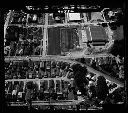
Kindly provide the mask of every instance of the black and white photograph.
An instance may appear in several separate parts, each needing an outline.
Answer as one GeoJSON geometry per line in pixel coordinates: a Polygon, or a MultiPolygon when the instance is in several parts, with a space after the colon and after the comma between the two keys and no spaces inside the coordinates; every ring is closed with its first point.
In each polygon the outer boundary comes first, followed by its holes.
{"type": "Polygon", "coordinates": [[[5,111],[14,110],[33,112],[31,111],[38,111],[42,112],[47,111],[96,111],[110,110],[112,105],[114,109],[119,109],[127,103],[126,78],[124,73],[125,52],[124,17],[125,13],[123,7],[105,7],[94,4],[85,4],[78,5],[71,4],[67,5],[45,5],[41,7],[41,5],[26,5],[25,7],[18,9],[12,8],[7,10],[4,14],[4,85],[4,94],[6,107],[5,111]]]}

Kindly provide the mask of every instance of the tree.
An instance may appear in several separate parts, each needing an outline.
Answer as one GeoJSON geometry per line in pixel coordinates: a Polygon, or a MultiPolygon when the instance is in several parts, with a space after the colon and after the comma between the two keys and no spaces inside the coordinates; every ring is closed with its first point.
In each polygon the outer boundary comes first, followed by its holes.
{"type": "Polygon", "coordinates": [[[126,97],[125,96],[124,88],[120,87],[116,89],[115,88],[115,92],[114,90],[112,94],[113,95],[114,103],[120,102],[124,102],[125,100],[122,99],[126,97]]]}
{"type": "Polygon", "coordinates": [[[96,90],[98,99],[105,100],[105,99],[107,96],[108,93],[109,95],[109,90],[107,85],[106,80],[103,76],[99,76],[97,79],[97,83],[96,90]]]}
{"type": "Polygon", "coordinates": [[[72,67],[74,74],[74,80],[77,86],[81,93],[85,95],[87,91],[85,87],[85,85],[88,85],[88,81],[85,76],[87,72],[87,71],[86,67],[82,67],[80,64],[76,64],[72,66],[72,67]]]}
{"type": "Polygon", "coordinates": [[[114,42],[114,46],[113,44],[112,48],[108,51],[115,56],[120,55],[122,57],[124,57],[125,52],[124,54],[125,48],[125,46],[124,39],[120,40],[115,40],[114,42]]]}
{"type": "Polygon", "coordinates": [[[28,83],[27,81],[26,88],[29,89],[33,89],[33,83],[34,82],[30,81],[28,83]]]}

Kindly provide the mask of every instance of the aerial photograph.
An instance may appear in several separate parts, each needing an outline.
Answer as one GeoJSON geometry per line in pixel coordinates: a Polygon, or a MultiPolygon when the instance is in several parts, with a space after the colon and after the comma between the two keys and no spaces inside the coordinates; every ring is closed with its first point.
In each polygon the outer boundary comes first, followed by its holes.
{"type": "Polygon", "coordinates": [[[124,36],[124,24],[123,26],[124,13],[122,7],[114,8],[105,7],[103,8],[98,5],[94,6],[86,4],[82,5],[74,5],[53,5],[52,6],[46,5],[42,7],[40,6],[26,6],[20,9],[10,9],[5,12],[4,17],[4,65],[5,85],[4,89],[6,110],[22,111],[22,112],[26,111],[30,112],[35,111],[41,112],[46,111],[89,111],[94,110],[101,111],[105,109],[109,110],[109,107],[113,105],[115,109],[119,109],[119,107],[115,107],[114,105],[124,106],[126,102],[126,82],[124,72],[124,59],[125,55],[124,36]]]}

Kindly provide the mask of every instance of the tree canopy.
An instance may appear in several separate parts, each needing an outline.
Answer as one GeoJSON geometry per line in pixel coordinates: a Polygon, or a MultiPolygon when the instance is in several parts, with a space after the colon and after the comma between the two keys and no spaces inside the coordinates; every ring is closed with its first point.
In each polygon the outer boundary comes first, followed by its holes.
{"type": "Polygon", "coordinates": [[[74,79],[76,84],[78,88],[81,92],[82,94],[86,94],[86,90],[85,85],[88,85],[88,80],[87,80],[85,75],[87,74],[87,70],[86,67],[82,67],[80,64],[76,64],[72,66],[72,67],[74,74],[74,79]]]}
{"type": "Polygon", "coordinates": [[[103,76],[99,76],[97,79],[97,84],[96,88],[97,96],[99,99],[104,100],[107,96],[108,93],[109,95],[109,90],[107,85],[106,80],[103,76]]]}
{"type": "Polygon", "coordinates": [[[113,47],[111,48],[110,53],[114,55],[114,56],[121,55],[119,56],[124,57],[125,53],[125,46],[124,39],[120,40],[115,40],[114,43],[113,47]]]}

